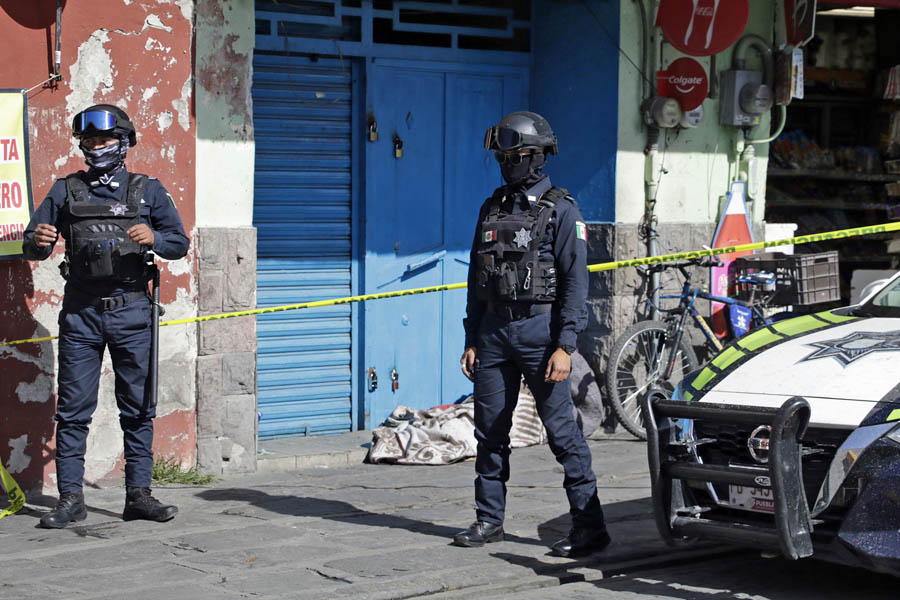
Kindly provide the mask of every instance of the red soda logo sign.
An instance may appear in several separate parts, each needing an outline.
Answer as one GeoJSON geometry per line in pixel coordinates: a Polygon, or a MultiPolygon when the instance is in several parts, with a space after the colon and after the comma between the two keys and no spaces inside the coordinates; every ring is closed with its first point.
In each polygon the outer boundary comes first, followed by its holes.
{"type": "Polygon", "coordinates": [[[710,56],[722,52],[738,40],[745,29],[749,16],[749,0],[660,0],[655,24],[661,28],[667,40],[675,49],[690,56],[710,56]]]}

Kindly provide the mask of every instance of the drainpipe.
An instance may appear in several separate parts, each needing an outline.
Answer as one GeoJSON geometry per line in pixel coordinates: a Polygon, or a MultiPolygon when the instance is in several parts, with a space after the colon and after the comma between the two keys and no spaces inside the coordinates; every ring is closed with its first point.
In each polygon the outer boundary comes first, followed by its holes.
{"type": "MultiPolygon", "coordinates": [[[[647,142],[644,153],[645,157],[644,186],[645,195],[644,214],[644,233],[646,237],[646,250],[648,256],[654,256],[658,254],[655,208],[658,187],[657,174],[660,168],[659,161],[659,128],[651,125],[648,129],[647,142]]],[[[650,52],[651,46],[649,42],[650,32],[646,8],[643,0],[635,0],[639,6],[641,21],[642,54],[641,58],[643,103],[656,93],[655,86],[648,86],[646,80],[655,70],[655,65],[659,62],[661,51],[660,35],[658,31],[653,33],[652,50],[654,59],[652,67],[650,63],[650,52]]],[[[659,319],[658,309],[660,292],[659,287],[660,275],[657,271],[650,274],[651,319],[659,319]]]]}
{"type": "MultiPolygon", "coordinates": [[[[646,238],[647,256],[654,256],[658,254],[655,208],[657,197],[658,185],[656,175],[659,171],[659,140],[660,130],[656,127],[650,127],[648,131],[648,138],[645,150],[645,171],[644,175],[645,191],[645,198],[644,217],[646,238]]],[[[658,311],[660,291],[659,286],[660,274],[657,270],[650,273],[650,298],[652,302],[650,318],[655,320],[659,318],[659,311],[658,311]]]]}

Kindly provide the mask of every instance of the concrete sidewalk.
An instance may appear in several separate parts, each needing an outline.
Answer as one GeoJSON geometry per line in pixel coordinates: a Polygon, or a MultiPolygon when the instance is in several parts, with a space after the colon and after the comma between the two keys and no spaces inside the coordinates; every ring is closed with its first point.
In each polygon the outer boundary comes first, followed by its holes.
{"type": "Polygon", "coordinates": [[[689,559],[690,554],[673,554],[659,539],[651,516],[644,444],[623,435],[590,440],[600,492],[614,542],[603,554],[572,561],[548,555],[547,546],[567,532],[570,524],[560,468],[546,445],[513,451],[505,541],[474,550],[449,545],[450,536],[473,521],[473,462],[435,467],[370,465],[360,464],[370,432],[316,440],[261,444],[265,451],[258,474],[230,478],[200,487],[166,486],[154,490],[159,499],[179,505],[181,513],[170,523],[122,522],[123,488],[86,489],[89,519],[63,530],[36,529],[38,519],[55,498],[32,498],[25,510],[0,522],[0,598],[41,599],[52,597],[81,598],[409,598],[427,595],[438,598],[495,597],[578,581],[591,581],[644,564],[689,559]],[[312,455],[328,457],[310,468],[297,468],[297,464],[315,464],[312,455]]]}

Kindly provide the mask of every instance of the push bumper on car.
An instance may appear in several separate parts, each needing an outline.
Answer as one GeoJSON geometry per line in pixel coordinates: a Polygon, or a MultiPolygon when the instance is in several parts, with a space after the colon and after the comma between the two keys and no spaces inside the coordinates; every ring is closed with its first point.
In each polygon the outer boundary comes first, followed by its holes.
{"type": "Polygon", "coordinates": [[[701,538],[778,551],[788,558],[796,559],[813,555],[812,523],[804,491],[801,468],[802,450],[800,440],[809,422],[810,406],[804,398],[797,396],[788,399],[778,408],[769,408],[666,400],[665,393],[652,391],[643,400],[653,504],[656,523],[662,537],[673,546],[682,538],[701,538]],[[758,466],[703,464],[696,452],[696,446],[715,440],[680,439],[673,419],[693,419],[771,427],[767,462],[758,466]],[[683,487],[687,481],[725,484],[767,489],[771,489],[774,507],[771,519],[750,521],[703,517],[716,506],[686,505],[683,487]]]}

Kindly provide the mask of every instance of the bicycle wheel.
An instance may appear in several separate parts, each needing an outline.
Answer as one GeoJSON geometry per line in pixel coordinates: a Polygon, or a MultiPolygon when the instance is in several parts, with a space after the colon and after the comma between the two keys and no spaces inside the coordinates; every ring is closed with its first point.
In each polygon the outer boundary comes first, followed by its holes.
{"type": "Polygon", "coordinates": [[[610,406],[626,430],[640,439],[647,439],[640,403],[642,396],[653,386],[671,394],[675,386],[687,374],[698,367],[698,361],[692,346],[683,338],[678,347],[672,374],[668,380],[663,380],[662,375],[668,360],[667,336],[669,326],[663,321],[642,321],[629,326],[613,345],[607,365],[606,375],[607,395],[610,406]]]}

